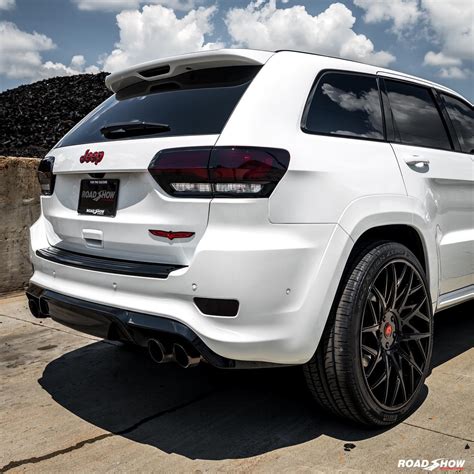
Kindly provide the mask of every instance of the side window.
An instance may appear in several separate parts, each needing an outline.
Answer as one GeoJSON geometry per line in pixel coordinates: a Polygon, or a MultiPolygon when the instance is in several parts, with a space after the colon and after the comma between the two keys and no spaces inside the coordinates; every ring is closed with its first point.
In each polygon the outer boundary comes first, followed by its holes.
{"type": "Polygon", "coordinates": [[[442,94],[448,114],[452,122],[458,138],[462,151],[468,153],[474,153],[474,113],[473,108],[461,101],[450,96],[442,94]]]}
{"type": "Polygon", "coordinates": [[[309,132],[343,136],[384,140],[382,113],[376,77],[344,73],[326,73],[319,80],[306,116],[304,127],[309,132]]]}
{"type": "Polygon", "coordinates": [[[430,91],[423,87],[396,81],[384,79],[394,120],[394,125],[398,133],[401,143],[405,144],[451,150],[452,148],[448,135],[434,100],[430,91]]]}

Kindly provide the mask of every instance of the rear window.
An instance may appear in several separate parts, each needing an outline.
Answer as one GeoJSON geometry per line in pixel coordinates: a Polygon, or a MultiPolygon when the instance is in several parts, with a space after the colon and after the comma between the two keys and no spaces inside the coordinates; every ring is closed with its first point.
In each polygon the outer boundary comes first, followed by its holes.
{"type": "MultiPolygon", "coordinates": [[[[108,99],[82,124],[63,138],[57,146],[62,147],[86,143],[112,141],[118,138],[107,138],[100,132],[101,128],[117,124],[140,122],[166,124],[170,129],[142,135],[139,138],[148,138],[156,136],[174,136],[216,134],[220,133],[235,107],[261,66],[236,66],[232,67],[213,68],[187,72],[177,76],[153,82],[144,81],[126,88],[108,99]]],[[[138,136],[129,136],[135,140],[138,136]]]]}
{"type": "Polygon", "coordinates": [[[305,131],[313,133],[380,140],[384,140],[382,113],[376,77],[358,74],[342,73],[331,73],[324,74],[318,83],[306,116],[304,127],[305,131]]]}

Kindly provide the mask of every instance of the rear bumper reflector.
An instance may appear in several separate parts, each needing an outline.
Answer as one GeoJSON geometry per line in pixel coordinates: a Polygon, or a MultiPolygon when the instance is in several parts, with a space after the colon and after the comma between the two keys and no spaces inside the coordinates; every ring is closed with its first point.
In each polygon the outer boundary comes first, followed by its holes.
{"type": "Polygon", "coordinates": [[[239,307],[239,301],[232,299],[218,299],[195,297],[194,302],[199,309],[202,313],[208,315],[221,316],[232,317],[237,315],[239,307]]]}
{"type": "Polygon", "coordinates": [[[53,247],[37,250],[36,255],[41,258],[60,264],[84,269],[102,272],[163,279],[167,278],[171,272],[186,266],[183,265],[176,265],[160,263],[154,263],[125,260],[94,256],[68,251],[53,247]]]}

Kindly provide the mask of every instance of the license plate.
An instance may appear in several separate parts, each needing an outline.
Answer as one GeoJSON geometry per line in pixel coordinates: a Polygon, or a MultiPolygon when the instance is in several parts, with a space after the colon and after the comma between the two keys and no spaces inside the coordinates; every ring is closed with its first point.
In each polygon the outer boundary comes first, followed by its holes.
{"type": "Polygon", "coordinates": [[[118,198],[119,184],[119,179],[90,179],[88,180],[81,180],[80,195],[79,197],[78,212],[80,214],[114,217],[116,214],[118,198]]]}

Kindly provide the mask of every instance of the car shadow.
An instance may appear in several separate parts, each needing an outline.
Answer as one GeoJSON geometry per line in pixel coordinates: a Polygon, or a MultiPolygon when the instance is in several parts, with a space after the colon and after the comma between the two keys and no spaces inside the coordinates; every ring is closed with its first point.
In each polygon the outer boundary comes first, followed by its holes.
{"type": "MultiPolygon", "coordinates": [[[[168,453],[175,453],[189,458],[214,460],[251,457],[281,448],[300,444],[324,435],[340,440],[342,450],[344,443],[354,443],[380,434],[383,430],[364,429],[332,417],[315,406],[307,392],[300,368],[291,368],[238,371],[223,371],[202,365],[194,369],[184,370],[173,364],[155,365],[140,351],[129,350],[113,344],[100,342],[91,344],[63,355],[47,366],[39,383],[61,406],[88,422],[108,431],[140,443],[148,444],[168,453]]],[[[437,314],[435,324],[435,367],[473,347],[474,319],[473,304],[463,306],[437,314]]],[[[422,399],[426,398],[428,390],[425,386],[422,399]]]]}

